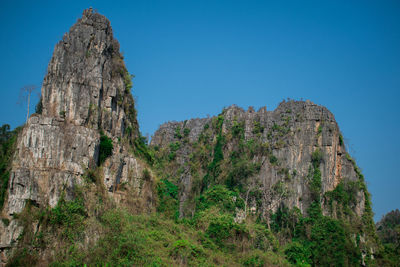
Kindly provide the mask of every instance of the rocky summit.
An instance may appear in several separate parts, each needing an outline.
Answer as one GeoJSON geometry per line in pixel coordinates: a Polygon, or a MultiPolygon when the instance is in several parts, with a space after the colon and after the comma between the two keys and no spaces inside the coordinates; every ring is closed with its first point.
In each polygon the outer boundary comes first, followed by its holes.
{"type": "MultiPolygon", "coordinates": [[[[340,183],[357,182],[360,178],[355,169],[353,162],[347,155],[340,131],[332,113],[324,107],[316,105],[309,101],[288,101],[280,104],[275,111],[267,111],[265,107],[256,112],[252,107],[246,111],[234,105],[225,109],[219,116],[206,119],[197,119],[180,122],[171,122],[161,125],[152,139],[151,145],[163,148],[168,148],[169,144],[185,140],[176,152],[177,167],[183,169],[179,179],[181,184],[180,199],[180,215],[184,216],[191,210],[185,211],[185,207],[188,203],[188,198],[195,182],[191,161],[196,161],[200,144],[212,144],[220,137],[222,150],[220,165],[221,172],[219,176],[223,176],[223,171],[232,168],[223,164],[236,165],[226,159],[243,156],[247,149],[250,153],[248,161],[257,167],[254,173],[249,172],[247,177],[230,177],[229,173],[225,175],[231,179],[242,180],[243,191],[255,191],[259,190],[261,195],[270,192],[268,196],[264,196],[261,200],[255,195],[249,196],[247,200],[251,210],[258,210],[263,213],[270,211],[274,212],[281,204],[289,208],[298,207],[302,213],[306,213],[312,198],[310,188],[310,170],[313,160],[317,160],[317,166],[321,172],[321,196],[330,191],[334,190],[340,183]],[[272,194],[274,187],[281,187],[281,194],[272,194]],[[256,206],[257,202],[261,202],[261,206],[256,206]]],[[[352,208],[357,216],[362,216],[365,206],[365,189],[360,188],[355,195],[357,199],[352,208]]],[[[204,170],[199,168],[200,177],[207,175],[208,169],[204,170]]],[[[246,166],[236,166],[245,172],[246,166]]],[[[215,154],[209,160],[215,160],[215,154]]]]}
{"type": "MultiPolygon", "coordinates": [[[[129,144],[134,144],[139,135],[133,98],[131,92],[132,82],[119,51],[119,42],[114,39],[110,23],[105,17],[89,9],[84,11],[83,15],[56,46],[45,77],[41,91],[42,113],[31,115],[19,136],[11,166],[8,197],[2,212],[8,217],[22,212],[27,202],[35,206],[44,206],[55,207],[61,197],[70,200],[74,199],[74,186],[81,184],[88,170],[98,166],[101,135],[112,140],[113,149],[102,170],[103,183],[108,192],[114,193],[116,185],[141,177],[145,165],[131,153],[129,144]]],[[[23,230],[16,221],[9,217],[11,221],[8,226],[1,224],[1,247],[11,247],[23,230]]],[[[140,181],[132,181],[138,189],[140,181]]],[[[118,200],[125,197],[117,196],[118,200]]]]}
{"type": "Polygon", "coordinates": [[[347,151],[338,125],[333,114],[324,107],[308,101],[285,100],[274,110],[250,108],[246,110],[234,105],[226,108],[217,116],[165,123],[155,132],[150,143],[140,134],[132,92],[132,77],[127,70],[108,19],[88,8],[56,46],[43,82],[39,107],[23,127],[11,133],[2,128],[1,147],[7,149],[0,170],[4,194],[0,225],[1,264],[12,266],[211,266],[375,266],[385,263],[383,251],[373,223],[370,198],[362,173],[347,151]]]}

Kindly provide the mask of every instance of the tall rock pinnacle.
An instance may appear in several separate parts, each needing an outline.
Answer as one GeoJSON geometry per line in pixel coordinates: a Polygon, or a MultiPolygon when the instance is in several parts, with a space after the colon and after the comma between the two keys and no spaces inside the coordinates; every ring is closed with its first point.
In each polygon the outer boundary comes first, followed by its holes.
{"type": "Polygon", "coordinates": [[[119,51],[119,42],[114,39],[109,20],[102,15],[95,13],[90,9],[83,11],[83,15],[56,46],[51,60],[48,67],[48,71],[43,83],[42,93],[43,103],[43,115],[49,117],[61,117],[75,125],[80,125],[102,130],[116,136],[122,136],[127,126],[137,130],[137,123],[133,100],[130,92],[131,84],[131,77],[125,67],[122,56],[119,51]]]}
{"type": "Polygon", "coordinates": [[[56,46],[42,86],[42,114],[32,114],[19,137],[11,171],[8,200],[5,210],[9,215],[21,212],[28,200],[39,206],[55,206],[63,193],[68,200],[74,197],[74,186],[81,183],[87,169],[95,168],[98,163],[101,132],[112,139],[113,147],[112,155],[103,164],[102,179],[106,188],[113,193],[120,182],[137,182],[128,180],[134,177],[140,177],[144,165],[136,158],[130,154],[132,144],[138,136],[139,132],[133,98],[130,91],[132,86],[131,79],[119,50],[119,42],[114,39],[109,20],[87,8],[77,22],[56,46]]]}

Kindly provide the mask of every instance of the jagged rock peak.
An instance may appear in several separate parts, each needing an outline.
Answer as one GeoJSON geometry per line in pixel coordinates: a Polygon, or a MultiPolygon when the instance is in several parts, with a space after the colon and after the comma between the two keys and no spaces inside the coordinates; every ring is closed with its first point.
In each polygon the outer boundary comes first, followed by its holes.
{"type": "Polygon", "coordinates": [[[110,22],[103,16],[89,9],[84,11],[83,15],[56,46],[42,86],[42,114],[33,114],[24,127],[17,141],[16,150],[10,173],[10,183],[6,213],[11,215],[22,212],[27,199],[39,206],[55,206],[63,192],[66,191],[66,199],[72,199],[74,186],[81,183],[85,172],[99,164],[99,149],[101,132],[112,138],[114,146],[113,153],[104,163],[104,183],[108,189],[129,178],[128,174],[141,170],[139,161],[128,152],[139,134],[133,98],[131,94],[131,77],[127,71],[119,51],[119,44],[113,37],[110,22]]]}
{"type": "MultiPolygon", "coordinates": [[[[310,101],[298,101],[290,100],[281,102],[275,110],[268,112],[265,106],[256,111],[251,106],[246,110],[235,105],[225,108],[220,115],[214,117],[201,119],[193,119],[180,122],[172,122],[161,125],[152,138],[151,145],[162,149],[169,149],[171,143],[182,142],[176,153],[176,160],[183,168],[191,160],[188,155],[199,155],[198,143],[206,141],[208,146],[215,144],[220,136],[224,136],[224,142],[221,148],[225,158],[229,160],[233,152],[239,151],[243,144],[257,143],[259,148],[263,146],[266,150],[261,149],[257,152],[252,152],[253,158],[247,159],[260,164],[260,171],[247,182],[256,182],[271,188],[278,183],[287,183],[287,188],[291,193],[282,203],[291,208],[296,207],[305,213],[310,203],[309,190],[307,180],[308,175],[313,153],[318,150],[323,160],[320,165],[321,175],[321,192],[323,193],[333,190],[344,178],[348,181],[357,181],[358,177],[351,161],[347,158],[345,149],[339,128],[332,113],[325,107],[315,104],[310,101]],[[288,171],[297,175],[290,174],[291,179],[287,179],[288,171]],[[221,129],[217,130],[219,120],[221,129]],[[241,136],[239,140],[244,140],[239,142],[237,136],[241,136]]],[[[181,216],[188,214],[185,210],[187,198],[191,191],[193,178],[188,170],[181,175],[182,191],[180,211],[181,216]]],[[[357,194],[358,204],[354,209],[356,214],[361,215],[364,208],[364,196],[360,190],[357,194]]],[[[203,177],[207,174],[201,168],[199,177],[203,177]]],[[[213,150],[205,151],[205,155],[213,155],[213,150]]],[[[230,168],[229,164],[223,168],[230,168]]],[[[276,203],[275,208],[280,206],[276,203]]]]}
{"type": "Polygon", "coordinates": [[[71,123],[97,129],[101,129],[113,136],[122,136],[127,128],[135,130],[130,132],[137,133],[137,123],[133,100],[130,90],[132,86],[131,77],[126,68],[119,50],[119,43],[113,36],[109,20],[105,16],[95,13],[91,8],[84,11],[82,17],[77,22],[56,46],[42,87],[43,115],[51,117],[60,117],[71,123]]]}

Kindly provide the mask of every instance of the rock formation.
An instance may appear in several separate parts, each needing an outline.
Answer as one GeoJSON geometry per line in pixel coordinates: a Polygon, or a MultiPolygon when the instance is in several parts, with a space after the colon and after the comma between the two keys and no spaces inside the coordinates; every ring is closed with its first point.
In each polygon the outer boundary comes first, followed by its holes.
{"type": "MultiPolygon", "coordinates": [[[[318,151],[322,157],[319,167],[321,171],[321,182],[322,190],[321,195],[334,189],[342,181],[358,181],[359,179],[352,162],[347,155],[340,131],[332,113],[324,107],[314,104],[309,101],[289,101],[281,103],[275,111],[267,111],[265,107],[256,112],[251,108],[246,111],[236,106],[231,106],[225,109],[221,115],[223,119],[222,134],[228,136],[223,146],[224,159],[229,158],[231,153],[237,149],[237,142],[232,136],[235,127],[242,127],[244,143],[255,142],[266,150],[255,151],[253,156],[250,160],[260,164],[260,171],[246,182],[247,186],[255,181],[265,190],[269,190],[280,182],[284,183],[287,195],[283,198],[272,198],[268,206],[276,210],[281,203],[290,208],[297,207],[305,214],[310,203],[309,175],[313,152],[318,151]]],[[[197,119],[180,122],[171,122],[161,125],[152,138],[151,145],[161,147],[167,147],[172,143],[180,140],[176,133],[185,129],[188,133],[188,139],[177,152],[177,159],[179,166],[187,169],[179,176],[182,187],[180,198],[181,216],[185,214],[183,207],[191,190],[193,182],[189,168],[190,154],[194,152],[193,144],[197,144],[201,135],[207,132],[206,128],[211,126],[217,117],[205,119],[197,119]]],[[[358,216],[363,215],[364,205],[364,194],[361,189],[357,194],[357,205],[353,207],[358,216]]],[[[209,138],[215,142],[217,136],[214,134],[209,138]]]]}
{"type": "MultiPolygon", "coordinates": [[[[273,111],[262,108],[256,112],[252,107],[246,111],[236,106],[226,107],[219,116],[163,124],[154,134],[149,151],[140,135],[134,103],[131,93],[132,82],[119,51],[118,41],[114,39],[109,21],[89,8],[56,46],[42,85],[42,112],[31,116],[19,135],[11,168],[7,200],[3,208],[0,224],[0,246],[2,262],[7,260],[8,252],[17,244],[27,227],[35,230],[25,239],[32,252],[37,250],[32,244],[38,232],[49,237],[41,252],[49,255],[40,255],[37,260],[55,260],[51,245],[61,240],[50,238],[58,229],[67,226],[52,222],[51,216],[59,203],[76,200],[77,188],[86,185],[84,194],[90,195],[94,186],[98,195],[105,194],[113,201],[112,205],[134,206],[142,211],[151,210],[156,206],[155,196],[168,199],[166,210],[178,214],[180,218],[193,218],[198,209],[196,201],[214,187],[223,188],[229,201],[245,205],[230,205],[231,227],[246,221],[246,216],[252,216],[251,222],[258,221],[264,235],[270,235],[270,217],[285,209],[297,213],[296,222],[317,213],[321,222],[325,218],[339,219],[353,226],[345,228],[349,246],[371,258],[375,251],[374,230],[368,229],[373,221],[369,197],[362,174],[346,151],[342,136],[333,114],[323,107],[308,101],[284,101],[273,111]],[[47,228],[41,226],[39,219],[33,218],[24,226],[17,218],[31,206],[47,213],[47,228]],[[157,177],[157,192],[152,185],[157,177]],[[105,156],[103,141],[109,150],[105,156]]],[[[96,242],[101,233],[94,202],[88,201],[81,210],[90,227],[81,231],[80,248],[86,249],[96,242]]],[[[203,237],[213,239],[204,225],[203,237]]],[[[243,226],[239,232],[244,236],[248,233],[243,226]]],[[[307,228],[311,221],[303,222],[302,227],[307,228]]],[[[355,251],[357,265],[361,258],[355,251]]],[[[200,212],[207,212],[208,206],[200,212]]]]}
{"type": "MultiPolygon", "coordinates": [[[[88,170],[96,167],[99,159],[100,136],[102,134],[111,138],[113,143],[113,153],[106,161],[102,169],[104,186],[112,194],[120,183],[130,183],[137,189],[136,193],[141,194],[139,186],[145,164],[132,154],[133,150],[132,146],[139,137],[139,133],[133,99],[130,90],[132,86],[131,77],[125,67],[122,56],[119,51],[119,42],[114,39],[109,21],[103,16],[89,9],[84,11],[83,15],[56,46],[42,85],[42,114],[33,114],[24,127],[19,137],[11,171],[8,199],[3,211],[6,217],[22,212],[28,200],[34,205],[54,207],[62,195],[68,200],[74,198],[74,185],[82,183],[83,177],[88,170]]],[[[2,247],[9,247],[14,243],[22,229],[12,220],[8,227],[0,222],[2,247]]],[[[114,197],[120,202],[125,197],[115,193],[114,197]]]]}
{"type": "MultiPolygon", "coordinates": [[[[325,108],[308,101],[283,101],[274,111],[267,111],[265,107],[257,111],[250,107],[247,111],[234,105],[224,109],[220,115],[211,118],[193,119],[181,122],[169,122],[161,125],[152,138],[151,145],[157,152],[156,156],[164,163],[164,177],[169,177],[179,186],[179,216],[190,218],[196,209],[196,200],[209,188],[216,184],[224,184],[233,191],[237,191],[246,204],[243,210],[236,210],[235,222],[243,222],[248,214],[259,216],[268,222],[273,214],[286,209],[311,217],[316,208],[320,207],[323,215],[350,222],[361,229],[367,229],[372,223],[372,213],[369,197],[362,174],[353,160],[346,151],[342,136],[333,114],[325,108]]],[[[376,249],[374,235],[368,237],[362,236],[362,245],[364,255],[376,249]]]]}

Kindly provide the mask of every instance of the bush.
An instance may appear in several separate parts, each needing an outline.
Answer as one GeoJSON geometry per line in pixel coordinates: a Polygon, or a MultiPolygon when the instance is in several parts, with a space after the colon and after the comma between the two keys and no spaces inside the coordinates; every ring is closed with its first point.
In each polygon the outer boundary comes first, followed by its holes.
{"type": "Polygon", "coordinates": [[[181,139],[182,137],[181,131],[181,127],[179,126],[178,125],[175,129],[175,131],[174,138],[181,139]]]}
{"type": "Polygon", "coordinates": [[[210,238],[214,240],[217,245],[221,247],[224,247],[225,245],[223,241],[227,239],[227,238],[231,236],[231,229],[232,231],[234,225],[233,218],[231,215],[226,214],[215,217],[214,217],[210,223],[206,233],[210,238]]]}
{"type": "Polygon", "coordinates": [[[322,153],[318,147],[312,154],[311,156],[311,160],[314,167],[314,168],[318,168],[321,162],[322,162],[322,157],[323,159],[322,153]]]}
{"type": "Polygon", "coordinates": [[[305,247],[305,246],[298,242],[294,241],[294,242],[288,244],[285,249],[284,252],[288,261],[297,266],[311,266],[312,263],[311,258],[312,254],[309,247],[305,247]]]}
{"type": "MultiPolygon", "coordinates": [[[[221,171],[220,167],[220,163],[224,158],[223,151],[222,149],[225,142],[225,138],[224,137],[221,133],[217,135],[217,140],[214,149],[214,155],[213,160],[207,167],[208,171],[206,175],[203,177],[202,190],[207,189],[210,184],[214,183],[216,179],[219,175],[221,171]]],[[[222,118],[221,126],[222,128],[222,124],[223,120],[222,118]]]]}
{"type": "Polygon", "coordinates": [[[253,129],[252,133],[255,134],[260,134],[264,132],[264,128],[260,123],[259,121],[254,121],[253,125],[253,129]]]}
{"type": "Polygon", "coordinates": [[[178,187],[166,179],[161,179],[161,180],[157,185],[157,193],[159,201],[157,209],[160,212],[165,212],[167,216],[171,217],[177,215],[178,195],[178,187]]]}
{"type": "Polygon", "coordinates": [[[235,189],[239,189],[239,191],[242,191],[246,184],[246,181],[248,177],[250,177],[258,172],[260,167],[259,164],[250,162],[246,159],[240,159],[242,160],[237,160],[233,165],[228,175],[226,182],[227,187],[232,190],[235,189]]]}
{"type": "Polygon", "coordinates": [[[204,193],[197,199],[196,204],[196,210],[199,211],[205,210],[213,206],[217,206],[219,208],[223,211],[231,212],[231,213],[235,212],[236,208],[244,208],[244,202],[237,193],[229,190],[224,186],[220,185],[216,185],[211,188],[204,193]]]}
{"type": "Polygon", "coordinates": [[[99,156],[98,165],[100,166],[108,157],[112,155],[113,147],[112,139],[101,133],[100,140],[99,152],[99,156]]]}
{"type": "Polygon", "coordinates": [[[269,159],[270,163],[274,165],[277,164],[278,160],[277,157],[271,154],[269,157],[269,159]]]}
{"type": "Polygon", "coordinates": [[[169,144],[170,152],[168,155],[168,161],[171,161],[175,159],[176,157],[176,151],[179,150],[179,149],[181,145],[179,141],[175,141],[177,142],[172,142],[169,144]]]}
{"type": "Polygon", "coordinates": [[[339,145],[342,146],[344,144],[343,137],[340,133],[339,138],[339,145]]]}
{"type": "Polygon", "coordinates": [[[314,201],[320,201],[320,197],[322,184],[321,177],[321,172],[319,168],[315,168],[313,171],[313,176],[310,185],[311,196],[314,201]]]}
{"type": "Polygon", "coordinates": [[[190,129],[188,128],[184,128],[184,136],[187,137],[188,137],[190,133],[190,129]]]}
{"type": "Polygon", "coordinates": [[[256,224],[251,225],[250,223],[249,228],[250,236],[252,243],[253,247],[262,251],[267,251],[272,249],[272,250],[276,251],[279,245],[278,241],[275,238],[271,231],[267,229],[265,225],[256,223],[256,224]]]}
{"type": "Polygon", "coordinates": [[[8,124],[4,124],[0,129],[0,210],[2,209],[6,196],[10,174],[11,162],[15,149],[17,137],[19,132],[21,128],[17,128],[13,131],[10,131],[10,127],[8,124]]]}
{"type": "Polygon", "coordinates": [[[68,239],[72,241],[84,230],[83,220],[87,216],[85,210],[82,198],[77,198],[72,201],[66,201],[63,196],[62,196],[56,206],[50,212],[49,219],[49,223],[52,225],[62,226],[63,230],[62,235],[68,239]]]}
{"type": "Polygon", "coordinates": [[[131,90],[133,86],[132,80],[135,76],[128,73],[128,72],[125,68],[123,79],[124,77],[125,93],[130,94],[131,92],[131,90]]]}
{"type": "Polygon", "coordinates": [[[153,165],[154,161],[154,157],[153,154],[150,153],[147,144],[147,138],[143,136],[139,133],[139,137],[135,138],[134,144],[135,148],[135,154],[140,157],[145,159],[150,165],[153,165]]]}
{"type": "Polygon", "coordinates": [[[231,130],[234,137],[238,137],[242,139],[244,139],[244,123],[239,123],[235,120],[233,123],[231,130]]]}
{"type": "Polygon", "coordinates": [[[243,265],[246,266],[257,267],[261,267],[265,266],[265,262],[263,258],[258,255],[253,255],[248,257],[243,261],[243,265]]]}
{"type": "Polygon", "coordinates": [[[173,243],[172,248],[170,255],[176,259],[180,259],[181,263],[187,264],[190,260],[194,258],[201,257],[204,253],[203,249],[191,243],[187,240],[183,239],[179,239],[173,243]]]}

